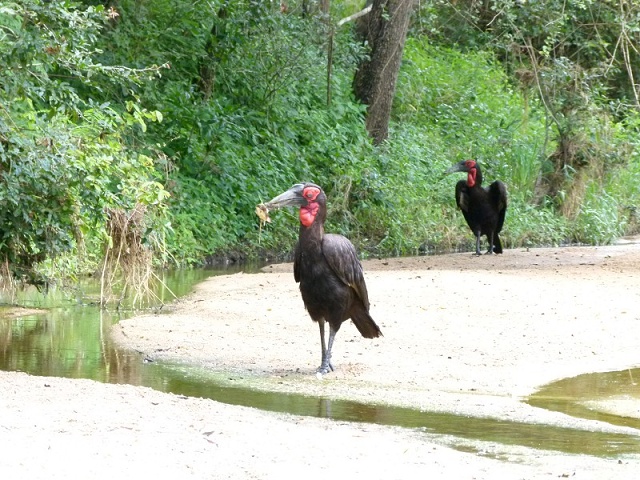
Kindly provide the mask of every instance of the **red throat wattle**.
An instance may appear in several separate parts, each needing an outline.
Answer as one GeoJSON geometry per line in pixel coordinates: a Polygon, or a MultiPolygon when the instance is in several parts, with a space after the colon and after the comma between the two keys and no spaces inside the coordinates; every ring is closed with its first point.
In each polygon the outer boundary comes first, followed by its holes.
{"type": "Polygon", "coordinates": [[[300,208],[299,214],[299,218],[302,225],[306,227],[310,227],[313,223],[319,208],[319,203],[313,202],[305,206],[300,208]]]}
{"type": "Polygon", "coordinates": [[[468,171],[467,184],[469,187],[473,187],[475,185],[476,181],[476,168],[473,168],[468,171]]]}

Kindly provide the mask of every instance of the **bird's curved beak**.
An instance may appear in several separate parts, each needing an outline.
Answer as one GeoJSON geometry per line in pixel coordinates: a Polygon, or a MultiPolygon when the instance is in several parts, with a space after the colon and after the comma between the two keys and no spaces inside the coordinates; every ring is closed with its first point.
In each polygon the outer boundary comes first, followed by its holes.
{"type": "Polygon", "coordinates": [[[445,174],[449,174],[457,172],[464,172],[466,171],[465,164],[464,162],[460,162],[455,164],[445,171],[445,174]]]}
{"type": "Polygon", "coordinates": [[[301,207],[307,204],[306,199],[302,196],[304,184],[297,184],[288,190],[275,197],[265,204],[266,207],[271,210],[284,207],[291,206],[301,207]]]}

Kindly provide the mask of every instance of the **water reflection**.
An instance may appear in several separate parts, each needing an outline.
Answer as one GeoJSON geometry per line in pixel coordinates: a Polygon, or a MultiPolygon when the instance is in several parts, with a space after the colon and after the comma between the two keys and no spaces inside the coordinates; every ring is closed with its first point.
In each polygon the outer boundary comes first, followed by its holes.
{"type": "Polygon", "coordinates": [[[585,374],[552,383],[542,388],[527,400],[530,405],[564,413],[577,417],[603,421],[612,424],[640,429],[640,384],[635,380],[640,378],[640,369],[626,369],[621,371],[585,374]],[[594,405],[604,404],[623,397],[636,406],[635,416],[616,415],[594,407],[594,405]]]}
{"type": "MultiPolygon", "coordinates": [[[[143,385],[176,394],[211,399],[229,404],[256,408],[275,412],[332,419],[338,421],[351,421],[418,429],[431,434],[468,440],[492,442],[504,445],[516,445],[539,449],[600,456],[618,456],[622,454],[640,454],[640,436],[595,432],[538,424],[529,424],[489,418],[478,418],[448,413],[423,411],[400,407],[370,404],[290,393],[262,391],[243,386],[234,385],[234,379],[222,374],[178,364],[151,363],[144,366],[143,385]]],[[[453,439],[450,443],[455,447],[458,443],[453,439]]]]}
{"type": "MultiPolygon", "coordinates": [[[[291,414],[419,429],[429,433],[476,441],[485,441],[572,453],[606,456],[625,454],[640,454],[640,436],[584,431],[545,425],[527,424],[494,419],[470,417],[438,412],[425,412],[404,408],[369,404],[287,393],[261,391],[253,389],[250,381],[240,386],[226,375],[188,366],[155,362],[145,364],[137,353],[119,349],[111,342],[109,332],[115,322],[130,315],[132,311],[111,312],[98,309],[93,301],[99,293],[99,285],[87,283],[81,293],[69,296],[55,290],[45,297],[33,291],[20,292],[12,301],[25,306],[47,308],[42,313],[25,315],[17,318],[0,318],[0,370],[21,371],[35,375],[86,378],[109,383],[124,383],[150,387],[164,392],[206,398],[226,403],[291,414]]],[[[562,399],[573,399],[573,410],[560,410],[584,417],[575,399],[585,399],[585,391],[605,391],[612,387],[617,393],[627,388],[612,375],[604,380],[598,377],[584,376],[551,385],[529,401],[533,405],[559,410],[572,403],[562,399]]],[[[188,270],[164,277],[165,285],[178,296],[188,293],[195,284],[214,273],[206,270],[188,270]]],[[[168,290],[158,292],[159,297],[168,301],[172,298],[168,290]]],[[[613,423],[639,427],[637,423],[632,424],[604,419],[613,423]]],[[[640,371],[631,371],[631,378],[640,378],[640,371]]]]}
{"type": "MultiPolygon", "coordinates": [[[[140,355],[117,348],[111,341],[109,332],[113,324],[134,314],[133,310],[122,309],[118,311],[102,310],[96,306],[100,291],[98,282],[85,280],[73,291],[52,288],[46,296],[31,288],[15,292],[11,299],[11,303],[23,306],[42,309],[41,313],[25,315],[15,318],[0,316],[0,369],[10,371],[20,371],[36,375],[91,379],[103,382],[126,383],[137,384],[142,376],[140,355]]],[[[167,302],[189,293],[195,284],[214,274],[212,270],[195,269],[165,273],[155,293],[160,300],[167,302]]],[[[157,303],[153,308],[158,308],[162,303],[157,303]]],[[[8,299],[1,299],[6,304],[8,299]]]]}

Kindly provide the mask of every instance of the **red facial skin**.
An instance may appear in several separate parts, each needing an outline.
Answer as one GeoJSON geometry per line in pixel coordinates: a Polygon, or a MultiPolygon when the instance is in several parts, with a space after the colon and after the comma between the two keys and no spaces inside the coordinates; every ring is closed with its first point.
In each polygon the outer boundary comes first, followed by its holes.
{"type": "Polygon", "coordinates": [[[314,221],[319,208],[318,203],[314,201],[320,192],[320,189],[313,187],[306,187],[303,192],[304,198],[308,201],[307,205],[300,208],[299,217],[300,221],[304,227],[308,227],[312,225],[314,221]]]}
{"type": "Polygon", "coordinates": [[[466,160],[466,165],[468,169],[468,173],[467,184],[469,187],[473,187],[475,185],[476,181],[476,162],[472,160],[466,160]]]}

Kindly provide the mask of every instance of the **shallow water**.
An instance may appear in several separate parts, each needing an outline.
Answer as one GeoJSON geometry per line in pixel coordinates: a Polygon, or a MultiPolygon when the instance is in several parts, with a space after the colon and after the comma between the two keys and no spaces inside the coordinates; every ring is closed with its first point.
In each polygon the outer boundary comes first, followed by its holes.
{"type": "Polygon", "coordinates": [[[542,388],[527,400],[530,405],[560,412],[577,417],[602,421],[616,425],[640,429],[640,369],[628,369],[619,371],[585,374],[551,383],[542,388]],[[616,408],[616,402],[624,403],[624,408],[616,408]]]}
{"type": "MultiPolygon", "coordinates": [[[[10,302],[30,307],[46,308],[43,313],[12,318],[0,318],[0,370],[20,371],[35,375],[93,379],[101,382],[140,385],[175,394],[208,398],[225,403],[284,413],[419,429],[434,435],[453,437],[447,443],[461,448],[465,441],[493,443],[599,456],[640,455],[640,436],[586,431],[538,424],[530,424],[436,412],[425,411],[286,393],[266,392],[251,388],[251,380],[243,379],[242,386],[234,385],[233,376],[196,367],[158,362],[146,362],[138,353],[120,349],[110,341],[109,330],[115,322],[133,314],[132,310],[118,313],[101,310],[90,299],[97,298],[98,284],[87,282],[75,296],[52,291],[46,297],[34,291],[21,292],[10,302]]],[[[603,414],[585,406],[584,402],[624,394],[640,400],[640,392],[634,382],[625,385],[624,378],[640,378],[639,370],[585,375],[549,385],[528,400],[531,405],[563,412],[572,415],[606,421],[613,424],[640,428],[640,421],[611,414],[603,414]]],[[[188,293],[194,284],[215,273],[229,273],[207,270],[188,270],[165,276],[165,284],[179,296],[188,293]]],[[[157,295],[166,302],[173,298],[166,289],[160,288],[157,295]]],[[[470,449],[481,450],[479,445],[470,449]]]]}
{"type": "MultiPolygon", "coordinates": [[[[332,419],[338,421],[353,421],[420,429],[431,434],[454,437],[458,439],[521,446],[539,449],[598,456],[615,456],[623,454],[640,454],[640,436],[587,431],[540,424],[532,424],[486,418],[479,418],[449,413],[423,411],[407,408],[372,404],[287,393],[258,391],[245,386],[246,378],[242,382],[243,386],[235,386],[233,376],[212,372],[199,368],[175,364],[155,363],[146,366],[154,373],[149,377],[162,383],[160,387],[147,383],[151,387],[189,396],[208,398],[225,403],[257,408],[262,410],[332,419]]],[[[463,443],[449,439],[447,443],[455,447],[463,443]]]]}

